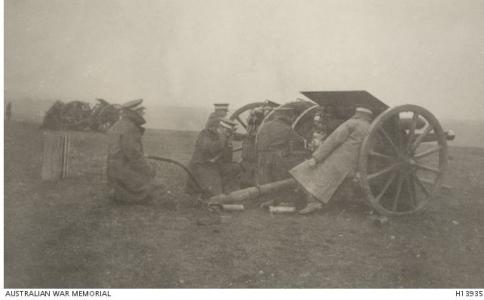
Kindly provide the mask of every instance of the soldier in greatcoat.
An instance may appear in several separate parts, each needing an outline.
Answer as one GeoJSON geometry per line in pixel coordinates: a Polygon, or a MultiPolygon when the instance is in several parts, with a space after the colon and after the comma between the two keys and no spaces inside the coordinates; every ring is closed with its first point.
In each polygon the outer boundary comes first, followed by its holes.
{"type": "MultiPolygon", "coordinates": [[[[204,129],[200,132],[196,142],[193,154],[189,164],[189,168],[197,181],[206,194],[212,196],[233,191],[239,188],[238,183],[238,177],[240,173],[240,166],[236,163],[232,161],[232,152],[233,150],[231,140],[235,127],[235,123],[227,119],[222,119],[216,115],[211,115],[204,129]]],[[[187,192],[190,194],[200,194],[201,192],[190,179],[187,183],[187,192]]]]}
{"type": "Polygon", "coordinates": [[[144,202],[153,198],[156,192],[161,186],[155,182],[155,171],[144,156],[143,146],[141,141],[144,130],[142,126],[145,122],[143,115],[143,107],[136,108],[142,101],[141,99],[128,102],[122,106],[121,118],[107,132],[109,141],[107,163],[107,175],[108,183],[111,189],[111,197],[118,202],[131,203],[137,203],[144,202]]]}
{"type": "Polygon", "coordinates": [[[307,214],[322,209],[322,203],[326,204],[347,177],[355,175],[360,147],[363,141],[368,134],[372,118],[372,111],[363,107],[358,107],[353,117],[343,123],[333,132],[329,136],[316,150],[312,155],[311,159],[307,160],[293,168],[290,173],[306,193],[308,202],[306,207],[299,212],[302,214],[307,214]]]}
{"type": "Polygon", "coordinates": [[[274,118],[266,122],[258,131],[256,147],[258,159],[257,182],[260,185],[286,179],[290,177],[288,171],[304,158],[304,154],[297,150],[299,145],[304,145],[303,139],[296,134],[291,127],[293,121],[296,117],[292,108],[276,108],[274,118]]]}
{"type": "Polygon", "coordinates": [[[241,157],[242,159],[240,163],[243,170],[241,181],[241,187],[247,187],[254,186],[257,173],[257,154],[256,150],[255,145],[256,134],[259,127],[263,120],[264,116],[264,111],[262,107],[258,107],[250,111],[250,113],[247,119],[247,134],[243,136],[242,141],[241,157]]]}

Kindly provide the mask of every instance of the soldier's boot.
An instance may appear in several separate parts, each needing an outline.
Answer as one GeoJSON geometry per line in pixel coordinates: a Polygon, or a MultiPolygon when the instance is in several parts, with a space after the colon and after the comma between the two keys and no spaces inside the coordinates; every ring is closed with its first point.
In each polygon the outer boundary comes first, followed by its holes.
{"type": "Polygon", "coordinates": [[[317,200],[313,195],[305,191],[307,203],[305,207],[298,212],[299,214],[304,215],[308,214],[313,213],[322,209],[322,203],[317,200]]]}
{"type": "Polygon", "coordinates": [[[322,204],[319,202],[309,202],[306,206],[305,208],[301,209],[298,213],[301,215],[305,215],[313,213],[322,209],[322,204]]]}

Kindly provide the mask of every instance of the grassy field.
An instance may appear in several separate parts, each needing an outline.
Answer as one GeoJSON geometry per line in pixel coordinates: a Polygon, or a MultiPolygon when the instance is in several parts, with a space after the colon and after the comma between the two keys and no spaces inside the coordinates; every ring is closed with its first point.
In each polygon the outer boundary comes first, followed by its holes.
{"type": "MultiPolygon", "coordinates": [[[[446,190],[420,213],[391,220],[383,226],[376,226],[372,223],[367,206],[341,202],[331,206],[321,213],[309,216],[287,215],[272,215],[251,203],[246,211],[235,213],[222,213],[220,224],[198,225],[197,220],[209,215],[203,210],[192,207],[190,199],[182,193],[186,176],[180,170],[168,165],[158,165],[161,179],[165,181],[170,193],[167,200],[145,205],[116,205],[108,200],[104,172],[105,148],[103,135],[92,133],[71,133],[71,177],[58,182],[42,182],[40,178],[43,132],[31,123],[12,122],[5,127],[5,288],[121,288],[196,288],[201,287],[224,288],[237,287],[288,288],[468,288],[484,286],[483,262],[484,258],[484,149],[455,147],[450,148],[450,167],[445,183],[452,186],[452,190],[446,190]],[[174,199],[178,205],[171,205],[174,199]]],[[[197,133],[156,130],[148,130],[144,138],[145,152],[187,162],[197,133]]]]}

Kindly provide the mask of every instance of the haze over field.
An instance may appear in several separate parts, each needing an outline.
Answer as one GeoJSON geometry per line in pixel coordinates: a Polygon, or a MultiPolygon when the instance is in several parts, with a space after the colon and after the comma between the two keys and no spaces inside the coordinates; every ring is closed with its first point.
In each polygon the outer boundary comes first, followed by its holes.
{"type": "Polygon", "coordinates": [[[484,17],[484,2],[477,0],[418,0],[400,1],[378,0],[318,0],[210,1],[108,0],[89,1],[81,0],[5,0],[5,94],[8,99],[25,97],[93,100],[96,96],[119,102],[142,97],[148,106],[197,106],[210,108],[212,102],[227,101],[236,106],[256,100],[271,99],[283,102],[294,99],[301,90],[331,90],[366,89],[392,106],[405,103],[419,104],[434,112],[439,118],[477,120],[484,118],[484,17]]]}
{"type": "MultiPolygon", "coordinates": [[[[198,131],[203,127],[212,108],[209,106],[204,107],[200,106],[185,107],[177,106],[166,106],[156,105],[154,106],[148,106],[146,113],[147,122],[146,127],[150,128],[198,131]]],[[[484,120],[468,120],[446,119],[439,119],[444,129],[452,129],[456,134],[456,139],[448,144],[450,145],[484,147],[484,120]]],[[[21,121],[36,122],[41,123],[45,113],[52,104],[54,100],[27,99],[23,98],[13,102],[14,104],[14,119],[21,121]]],[[[238,108],[238,106],[231,106],[232,111],[238,108]]],[[[89,101],[92,105],[95,101],[89,101]]]]}

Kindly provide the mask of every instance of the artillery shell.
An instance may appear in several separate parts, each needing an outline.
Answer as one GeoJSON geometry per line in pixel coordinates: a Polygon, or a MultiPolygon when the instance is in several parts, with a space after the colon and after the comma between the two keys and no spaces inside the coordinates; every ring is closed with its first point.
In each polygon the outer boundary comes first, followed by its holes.
{"type": "Polygon", "coordinates": [[[244,210],[244,206],[240,204],[223,204],[222,206],[223,210],[230,211],[240,211],[244,210]]]}
{"type": "Polygon", "coordinates": [[[269,206],[269,211],[272,213],[291,213],[296,211],[296,209],[295,207],[283,206],[269,206]]]}

